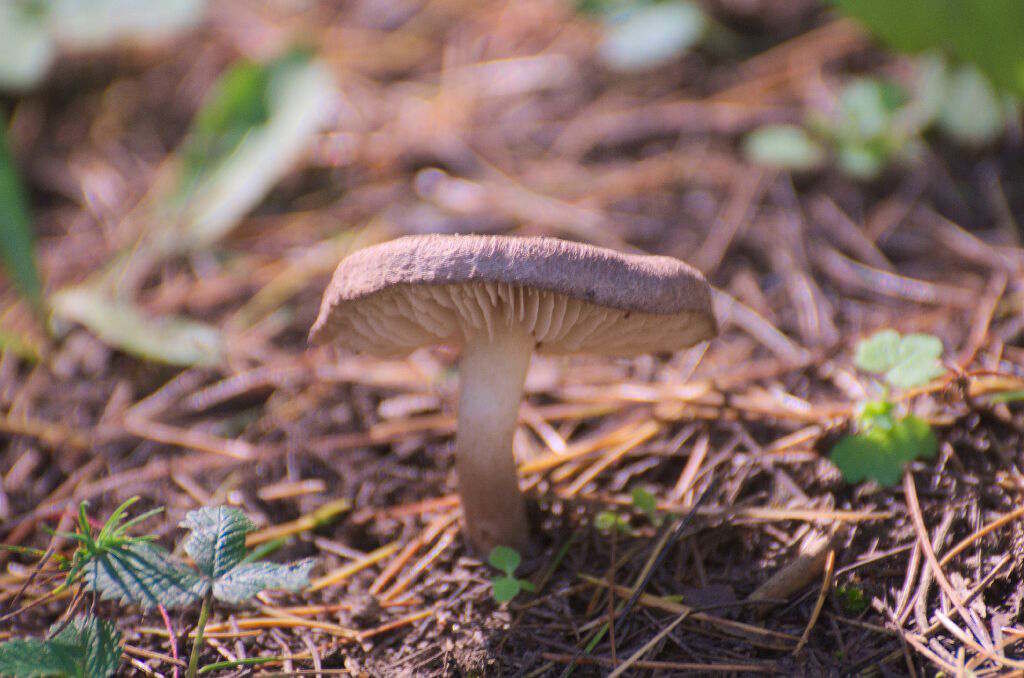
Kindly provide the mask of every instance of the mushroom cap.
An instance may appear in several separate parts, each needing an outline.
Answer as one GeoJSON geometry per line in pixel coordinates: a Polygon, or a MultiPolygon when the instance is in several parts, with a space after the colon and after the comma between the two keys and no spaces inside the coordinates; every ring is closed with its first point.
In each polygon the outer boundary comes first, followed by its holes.
{"type": "Polygon", "coordinates": [[[433,344],[459,344],[483,333],[491,336],[515,324],[532,335],[537,352],[621,355],[677,350],[711,338],[717,333],[708,284],[699,271],[672,257],[628,254],[557,238],[467,235],[406,236],[357,251],[340,262],[325,292],[318,317],[309,337],[313,343],[335,343],[351,349],[383,356],[403,355],[418,347],[433,344]]]}

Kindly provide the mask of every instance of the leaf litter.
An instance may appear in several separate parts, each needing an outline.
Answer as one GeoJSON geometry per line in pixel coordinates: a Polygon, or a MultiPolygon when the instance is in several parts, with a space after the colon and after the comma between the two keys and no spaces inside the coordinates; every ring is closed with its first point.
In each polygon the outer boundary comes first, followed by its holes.
{"type": "MultiPolygon", "coordinates": [[[[1024,390],[1022,255],[1015,226],[1024,212],[1019,154],[963,150],[936,138],[927,163],[893,167],[876,182],[854,182],[832,169],[799,176],[749,166],[742,156],[742,138],[757,127],[800,123],[807,105],[871,70],[884,80],[900,77],[900,61],[874,47],[852,24],[812,3],[701,4],[712,17],[764,47],[755,53],[699,47],[641,76],[613,77],[599,67],[593,21],[554,3],[400,3],[384,17],[365,8],[315,3],[300,13],[279,4],[227,3],[166,45],[121,60],[79,59],[50,75],[62,85],[11,100],[9,145],[31,196],[41,277],[52,291],[102,280],[137,318],[188,319],[223,336],[218,360],[164,361],[72,322],[57,341],[37,340],[35,363],[10,349],[0,357],[2,542],[67,555],[74,545],[62,537],[82,499],[103,517],[132,495],[166,510],[146,524],[165,549],[190,510],[230,502],[276,535],[279,563],[314,557],[311,586],[302,592],[265,592],[249,605],[213,607],[203,662],[268,658],[252,672],[339,671],[414,675],[607,673],[628,660],[631,672],[725,671],[817,675],[882,666],[891,673],[1007,670],[1021,660],[1024,535],[1021,519],[1024,410],[1006,394],[1024,390]],[[451,461],[454,354],[428,350],[402,362],[309,351],[304,339],[332,265],[347,248],[407,232],[468,230],[571,236],[700,262],[715,287],[723,335],[704,350],[623,361],[537,359],[526,382],[528,400],[516,445],[544,541],[515,571],[537,588],[500,607],[491,597],[492,568],[466,551],[459,534],[451,461]],[[247,152],[261,190],[200,224],[186,249],[135,249],[140,234],[172,227],[149,212],[208,90],[241,56],[267,63],[285,48],[255,47],[251,35],[276,44],[283,33],[313,36],[318,73],[330,73],[332,87],[309,86],[328,111],[297,149],[247,152]],[[869,379],[857,371],[856,340],[885,328],[939,337],[950,372],[895,396],[936,432],[935,458],[911,462],[897,487],[845,483],[826,457],[868,397],[869,379]],[[631,531],[594,529],[600,511],[628,512],[638,485],[654,499],[663,524],[634,519],[631,531]],[[749,596],[803,558],[796,587],[770,606],[749,596]],[[352,507],[315,521],[316,510],[341,498],[352,507]]],[[[0,603],[18,607],[0,634],[42,637],[71,601],[49,595],[64,577],[55,565],[5,551],[0,603]]],[[[171,638],[184,650],[194,617],[172,611],[167,620],[100,600],[95,607],[125,635],[123,671],[172,673],[171,638]]],[[[3,328],[14,336],[33,337],[34,315],[5,282],[3,328]]]]}

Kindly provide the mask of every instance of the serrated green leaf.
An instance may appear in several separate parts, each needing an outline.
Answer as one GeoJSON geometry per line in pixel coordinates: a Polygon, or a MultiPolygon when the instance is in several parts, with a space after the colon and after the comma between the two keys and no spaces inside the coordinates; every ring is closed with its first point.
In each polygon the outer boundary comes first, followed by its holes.
{"type": "Polygon", "coordinates": [[[514,599],[520,592],[522,588],[522,582],[514,577],[507,576],[493,578],[491,581],[492,585],[492,593],[494,600],[500,603],[514,599]]]}
{"type": "Polygon", "coordinates": [[[749,161],[761,165],[795,171],[805,171],[821,167],[826,157],[825,149],[810,137],[804,129],[794,125],[772,125],[759,128],[746,136],[743,146],[744,155],[749,161]]]}
{"type": "Polygon", "coordinates": [[[191,556],[202,573],[203,593],[211,589],[215,598],[232,603],[241,602],[268,588],[281,588],[294,591],[308,586],[308,574],[315,561],[309,559],[285,565],[266,562],[252,562],[256,554],[245,555],[245,535],[255,527],[251,520],[240,510],[224,506],[204,508],[188,513],[181,526],[191,530],[183,543],[184,550],[191,556]]]}
{"type": "Polygon", "coordinates": [[[521,556],[516,550],[506,546],[499,545],[493,548],[488,557],[488,562],[497,569],[502,571],[511,576],[519,566],[521,562],[521,556]]]}
{"type": "Polygon", "coordinates": [[[78,616],[50,640],[28,639],[13,640],[0,644],[0,674],[23,678],[63,677],[72,678],[96,678],[112,675],[118,668],[122,653],[120,632],[110,623],[91,616],[78,616]]]}
{"type": "Polygon", "coordinates": [[[215,581],[226,574],[246,558],[245,535],[256,527],[252,521],[240,510],[225,506],[203,508],[189,512],[180,526],[191,531],[183,544],[185,551],[194,561],[201,572],[207,577],[215,581]]]}
{"type": "Polygon", "coordinates": [[[114,600],[123,604],[134,603],[145,609],[158,605],[168,608],[180,608],[199,601],[208,587],[193,570],[162,548],[149,542],[134,542],[111,548],[89,560],[82,569],[83,581],[88,588],[99,593],[102,599],[114,600]]]}
{"type": "Polygon", "coordinates": [[[206,324],[171,316],[149,317],[134,305],[126,301],[112,299],[100,290],[90,286],[80,286],[58,290],[51,299],[54,316],[81,324],[106,344],[147,360],[181,366],[215,366],[221,362],[225,350],[224,339],[219,329],[206,324]]]}
{"type": "Polygon", "coordinates": [[[254,596],[265,589],[284,589],[290,591],[297,591],[309,585],[308,574],[314,563],[313,559],[307,559],[286,565],[268,562],[243,563],[235,567],[216,580],[213,587],[213,594],[215,598],[231,603],[240,603],[254,596]]]}
{"type": "Polygon", "coordinates": [[[7,143],[7,126],[4,117],[0,114],[0,257],[3,261],[5,270],[22,294],[39,309],[42,304],[42,287],[35,261],[32,228],[24,189],[20,180],[7,143]]]}

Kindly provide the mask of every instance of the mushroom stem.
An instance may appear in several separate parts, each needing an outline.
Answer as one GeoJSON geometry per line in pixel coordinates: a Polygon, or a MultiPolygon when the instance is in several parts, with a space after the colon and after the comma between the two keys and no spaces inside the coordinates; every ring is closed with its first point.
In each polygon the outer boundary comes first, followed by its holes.
{"type": "Polygon", "coordinates": [[[492,336],[482,333],[469,339],[463,350],[460,368],[460,389],[456,443],[456,467],[466,532],[473,547],[487,554],[494,546],[503,545],[522,550],[529,547],[529,530],[524,499],[520,491],[512,444],[525,378],[534,345],[533,339],[521,328],[513,327],[494,332],[492,336]]]}

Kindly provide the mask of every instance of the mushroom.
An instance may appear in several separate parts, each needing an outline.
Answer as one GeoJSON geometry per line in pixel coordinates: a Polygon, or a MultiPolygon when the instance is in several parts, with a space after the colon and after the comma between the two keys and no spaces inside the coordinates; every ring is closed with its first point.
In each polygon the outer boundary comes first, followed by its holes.
{"type": "Polygon", "coordinates": [[[399,357],[428,344],[462,345],[455,459],[465,528],[471,545],[485,553],[498,544],[525,550],[529,545],[529,528],[524,500],[519,487],[512,444],[526,374],[532,353],[567,354],[581,352],[620,356],[674,350],[705,341],[717,334],[708,285],[700,273],[675,258],[626,254],[556,238],[464,235],[407,236],[354,252],[339,264],[324,294],[319,315],[309,334],[313,343],[334,343],[349,349],[385,357],[399,357]]]}

